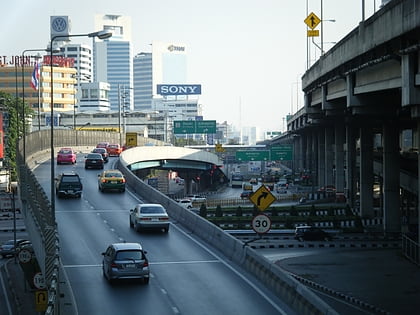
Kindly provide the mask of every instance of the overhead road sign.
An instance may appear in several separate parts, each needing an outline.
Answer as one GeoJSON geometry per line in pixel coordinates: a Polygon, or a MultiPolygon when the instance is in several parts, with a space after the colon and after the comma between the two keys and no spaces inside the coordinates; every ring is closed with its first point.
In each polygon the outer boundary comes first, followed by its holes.
{"type": "Polygon", "coordinates": [[[265,150],[251,150],[247,151],[236,151],[235,158],[236,156],[236,160],[243,162],[244,161],[266,161],[270,160],[269,157],[269,151],[265,150]]]}
{"type": "Polygon", "coordinates": [[[291,161],[293,158],[293,145],[280,145],[276,146],[273,146],[270,148],[271,158],[272,161],[291,161]]]}
{"type": "Polygon", "coordinates": [[[316,16],[312,11],[304,21],[307,26],[311,29],[313,30],[321,21],[318,16],[316,16]]]}
{"type": "Polygon", "coordinates": [[[174,133],[177,134],[215,134],[216,132],[216,120],[184,120],[182,121],[174,121],[174,133]]]}
{"type": "Polygon", "coordinates": [[[263,211],[269,207],[276,199],[276,198],[265,185],[261,185],[251,196],[249,199],[260,211],[263,211]]]}
{"type": "Polygon", "coordinates": [[[205,134],[212,134],[216,133],[216,120],[197,120],[196,123],[196,132],[194,133],[205,134]]]}

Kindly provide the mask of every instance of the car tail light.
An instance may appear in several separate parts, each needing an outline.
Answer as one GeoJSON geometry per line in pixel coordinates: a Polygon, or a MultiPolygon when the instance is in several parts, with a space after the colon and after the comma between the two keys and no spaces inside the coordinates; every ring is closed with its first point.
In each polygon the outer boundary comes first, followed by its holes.
{"type": "Polygon", "coordinates": [[[164,218],[159,218],[160,221],[168,221],[169,219],[170,218],[162,217],[164,218]]]}
{"type": "Polygon", "coordinates": [[[149,265],[148,261],[146,259],[143,264],[143,267],[148,267],[149,265]]]}
{"type": "Polygon", "coordinates": [[[124,177],[122,180],[122,183],[125,183],[126,181],[126,179],[124,177]]]}
{"type": "Polygon", "coordinates": [[[152,219],[150,218],[140,218],[141,221],[149,221],[152,219]]]}
{"type": "Polygon", "coordinates": [[[111,263],[111,268],[119,268],[119,265],[114,262],[115,263],[111,263]]]}

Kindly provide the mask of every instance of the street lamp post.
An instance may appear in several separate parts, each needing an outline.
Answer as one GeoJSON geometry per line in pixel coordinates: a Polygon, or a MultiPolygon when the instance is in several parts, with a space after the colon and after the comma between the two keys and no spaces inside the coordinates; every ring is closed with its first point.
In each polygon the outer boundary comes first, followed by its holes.
{"type": "Polygon", "coordinates": [[[101,31],[84,34],[58,35],[52,37],[50,41],[50,100],[50,125],[50,136],[51,172],[50,176],[51,186],[51,197],[51,214],[54,223],[55,221],[55,175],[54,152],[54,95],[53,90],[54,86],[53,81],[53,42],[59,38],[80,37],[89,37],[93,38],[97,37],[100,39],[106,39],[112,37],[112,32],[108,30],[103,30],[101,31]]]}

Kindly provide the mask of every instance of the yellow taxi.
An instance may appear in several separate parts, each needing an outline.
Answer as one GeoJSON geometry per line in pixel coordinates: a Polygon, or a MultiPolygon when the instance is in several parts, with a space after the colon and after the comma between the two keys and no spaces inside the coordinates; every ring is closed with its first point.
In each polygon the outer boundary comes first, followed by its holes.
{"type": "Polygon", "coordinates": [[[125,190],[126,184],[126,180],[124,176],[119,170],[113,169],[103,170],[99,175],[98,173],[98,189],[103,192],[106,190],[116,190],[122,192],[126,191],[125,190]]]}

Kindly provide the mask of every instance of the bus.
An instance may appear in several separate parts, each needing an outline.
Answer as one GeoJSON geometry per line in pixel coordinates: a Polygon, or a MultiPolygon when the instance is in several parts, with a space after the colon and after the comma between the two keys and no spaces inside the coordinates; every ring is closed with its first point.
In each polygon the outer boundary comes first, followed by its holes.
{"type": "Polygon", "coordinates": [[[234,188],[242,188],[242,184],[244,179],[243,175],[239,174],[232,174],[231,183],[231,187],[234,188]]]}

